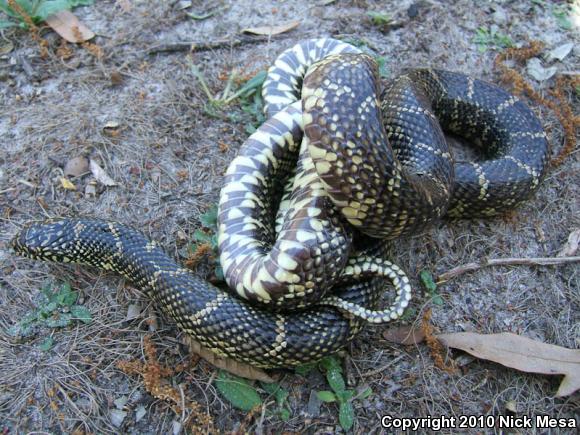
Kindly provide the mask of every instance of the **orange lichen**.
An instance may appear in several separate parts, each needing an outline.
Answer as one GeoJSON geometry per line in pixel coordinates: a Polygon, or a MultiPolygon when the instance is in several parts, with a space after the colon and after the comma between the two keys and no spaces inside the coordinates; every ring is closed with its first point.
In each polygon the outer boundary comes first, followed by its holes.
{"type": "Polygon", "coordinates": [[[531,41],[529,46],[521,48],[509,48],[505,50],[496,57],[494,64],[500,73],[502,81],[512,85],[514,93],[527,95],[531,100],[552,110],[564,129],[564,144],[558,154],[552,157],[551,162],[552,167],[558,167],[572,152],[576,146],[576,130],[580,125],[580,116],[574,114],[563,89],[569,86],[573,87],[577,86],[580,80],[578,76],[573,76],[569,78],[558,77],[555,82],[555,87],[547,92],[551,98],[546,98],[538,92],[513,68],[507,66],[504,62],[511,59],[521,63],[539,54],[545,46],[539,41],[531,41]]]}
{"type": "Polygon", "coordinates": [[[455,373],[457,370],[452,359],[449,365],[444,362],[444,352],[442,344],[437,339],[434,334],[434,328],[430,322],[431,316],[431,309],[427,309],[423,316],[421,324],[421,330],[425,336],[426,343],[429,348],[436,367],[449,373],[455,373]]]}
{"type": "Polygon", "coordinates": [[[194,269],[204,257],[208,257],[211,259],[213,255],[213,251],[211,245],[208,243],[204,243],[196,246],[196,250],[186,259],[184,263],[186,267],[190,269],[194,269]]]}
{"type": "Polygon", "coordinates": [[[145,388],[151,395],[159,399],[170,402],[174,412],[180,417],[184,411],[190,411],[183,425],[191,431],[207,431],[213,429],[213,421],[211,416],[204,411],[202,406],[198,403],[187,399],[180,390],[171,386],[170,382],[166,378],[184,371],[191,364],[179,364],[174,367],[171,367],[160,364],[157,356],[157,352],[150,336],[144,336],[143,347],[146,361],[145,363],[135,360],[130,361],[126,360],[117,363],[118,368],[127,374],[137,374],[142,376],[145,388]]]}

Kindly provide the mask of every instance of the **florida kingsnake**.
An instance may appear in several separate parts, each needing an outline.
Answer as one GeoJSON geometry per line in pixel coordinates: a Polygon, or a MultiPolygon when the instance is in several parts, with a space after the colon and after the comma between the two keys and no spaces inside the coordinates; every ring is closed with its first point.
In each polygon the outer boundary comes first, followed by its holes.
{"type": "Polygon", "coordinates": [[[27,224],[11,243],[17,254],[40,260],[84,263],[120,273],[144,291],[194,340],[215,353],[262,367],[285,367],[316,360],[345,346],[367,321],[380,323],[399,317],[410,300],[410,287],[405,273],[384,258],[384,240],[410,233],[445,215],[456,217],[487,216],[502,212],[526,199],[537,188],[546,168],[547,141],[539,120],[524,103],[496,86],[456,73],[427,69],[412,70],[382,85],[374,59],[348,44],[328,38],[304,41],[281,54],[270,69],[262,90],[268,119],[243,145],[226,174],[220,198],[218,224],[220,259],[231,294],[214,287],[180,266],[155,243],[136,230],[118,223],[82,218],[63,218],[27,224]],[[489,160],[474,162],[456,162],[441,129],[458,134],[476,144],[489,160]],[[376,311],[386,277],[393,283],[397,294],[390,308],[376,311]]]}

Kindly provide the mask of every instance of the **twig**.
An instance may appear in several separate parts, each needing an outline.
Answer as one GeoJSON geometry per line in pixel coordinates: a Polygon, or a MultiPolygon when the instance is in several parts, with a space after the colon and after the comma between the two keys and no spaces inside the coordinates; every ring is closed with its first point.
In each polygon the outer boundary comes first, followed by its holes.
{"type": "Polygon", "coordinates": [[[150,55],[167,52],[183,51],[198,52],[207,51],[222,48],[229,48],[247,44],[251,44],[267,42],[274,40],[279,40],[289,38],[286,36],[277,37],[267,36],[248,36],[242,35],[237,37],[221,39],[207,42],[186,42],[164,43],[152,46],[146,51],[150,55]]]}
{"type": "Polygon", "coordinates": [[[573,256],[571,257],[549,257],[515,258],[505,258],[484,260],[478,263],[470,263],[456,267],[438,276],[437,281],[438,284],[445,282],[462,274],[490,266],[513,265],[538,265],[543,266],[556,265],[568,263],[580,262],[580,256],[573,256]]]}

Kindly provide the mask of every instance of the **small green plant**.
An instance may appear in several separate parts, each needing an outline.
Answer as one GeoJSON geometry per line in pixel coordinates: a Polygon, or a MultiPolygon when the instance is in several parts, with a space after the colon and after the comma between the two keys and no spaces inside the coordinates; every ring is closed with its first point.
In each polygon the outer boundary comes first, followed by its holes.
{"type": "Polygon", "coordinates": [[[211,256],[214,260],[214,274],[218,280],[224,280],[223,271],[219,261],[219,257],[217,231],[217,221],[218,209],[217,205],[213,205],[204,213],[199,218],[201,224],[206,230],[197,229],[193,234],[193,238],[196,243],[192,244],[188,247],[189,255],[191,256],[200,251],[200,245],[208,245],[211,250],[211,256]]]}
{"type": "Polygon", "coordinates": [[[437,285],[434,280],[432,274],[427,270],[422,270],[419,275],[422,283],[431,298],[432,302],[437,305],[443,305],[444,303],[443,299],[437,291],[437,285]]]}
{"type": "Polygon", "coordinates": [[[333,356],[323,358],[320,362],[320,365],[325,372],[327,381],[332,391],[317,391],[317,398],[323,402],[330,403],[334,402],[338,404],[339,410],[339,422],[342,428],[346,431],[350,430],[354,424],[355,414],[352,404],[354,400],[367,398],[372,394],[372,390],[369,386],[358,393],[354,390],[347,390],[345,382],[343,377],[342,368],[338,360],[333,356]]]}
{"type": "Polygon", "coordinates": [[[556,21],[561,28],[565,30],[572,30],[572,23],[570,19],[570,10],[568,6],[564,4],[561,5],[557,5],[552,8],[552,13],[556,20],[556,21]]]}
{"type": "MultiPolygon", "coordinates": [[[[27,314],[17,323],[8,329],[8,333],[14,336],[20,336],[24,337],[32,335],[35,326],[45,326],[51,328],[59,328],[69,326],[73,321],[78,320],[84,323],[90,323],[92,319],[90,311],[84,306],[76,304],[78,297],[78,293],[72,290],[69,283],[64,283],[58,287],[54,287],[50,284],[45,285],[41,290],[41,297],[39,303],[33,311],[27,314]]],[[[49,350],[53,344],[52,338],[48,338],[41,345],[41,350],[49,350]]]]}
{"type": "MultiPolygon", "coordinates": [[[[252,120],[245,127],[246,132],[250,134],[254,132],[258,126],[262,124],[265,120],[262,110],[263,102],[261,95],[261,89],[267,75],[266,71],[260,71],[248,80],[236,90],[234,90],[237,75],[235,70],[229,76],[223,91],[215,95],[211,93],[204,76],[197,66],[190,62],[190,67],[194,76],[195,76],[207,98],[208,102],[204,108],[204,113],[209,116],[219,118],[220,112],[223,108],[236,100],[240,101],[243,112],[250,115],[252,120]]],[[[226,117],[235,122],[239,121],[238,117],[235,113],[231,113],[226,117]]]]}
{"type": "Polygon", "coordinates": [[[276,404],[276,408],[274,412],[282,421],[288,421],[291,415],[291,411],[287,403],[287,399],[289,395],[289,392],[283,389],[279,384],[275,383],[270,383],[260,382],[261,387],[271,396],[275,398],[276,404]]]}
{"type": "Polygon", "coordinates": [[[387,61],[386,57],[382,56],[376,56],[375,59],[377,63],[379,71],[379,76],[382,78],[388,78],[390,74],[386,63],[387,61]]]}
{"type": "MultiPolygon", "coordinates": [[[[262,405],[263,402],[257,389],[252,386],[249,381],[224,371],[220,371],[216,379],[215,383],[218,390],[224,398],[230,402],[232,406],[243,411],[248,412],[258,406],[262,405]]],[[[270,415],[275,415],[283,421],[289,421],[291,414],[287,401],[289,393],[277,383],[270,383],[260,382],[261,388],[270,396],[274,397],[276,404],[276,410],[270,411],[270,415]]]]}
{"type": "Polygon", "coordinates": [[[370,11],[366,13],[368,14],[367,15],[371,20],[372,24],[376,26],[384,26],[389,24],[392,20],[391,16],[383,12],[381,12],[370,11]]]}
{"type": "Polygon", "coordinates": [[[478,51],[482,53],[489,49],[507,48],[514,46],[512,39],[508,36],[501,33],[493,28],[487,29],[483,27],[480,27],[476,30],[476,34],[472,41],[478,46],[478,51]]]}
{"type": "Polygon", "coordinates": [[[10,19],[0,19],[0,29],[17,26],[25,29],[29,27],[29,19],[36,25],[46,20],[47,17],[63,10],[69,10],[75,7],[83,5],[91,5],[95,0],[15,0],[11,1],[7,0],[0,0],[0,10],[7,14],[10,19]]]}

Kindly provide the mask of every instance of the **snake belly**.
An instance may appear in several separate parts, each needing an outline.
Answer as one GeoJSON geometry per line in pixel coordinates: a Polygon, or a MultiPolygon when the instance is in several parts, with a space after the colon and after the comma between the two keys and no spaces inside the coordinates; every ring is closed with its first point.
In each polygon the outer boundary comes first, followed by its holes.
{"type": "Polygon", "coordinates": [[[259,367],[287,367],[313,361],[344,347],[367,321],[379,323],[399,318],[410,299],[409,281],[403,271],[385,259],[384,244],[361,237],[361,233],[388,240],[417,230],[445,215],[453,217],[489,216],[518,205],[536,190],[546,169],[547,141],[538,119],[525,104],[496,86],[456,73],[427,69],[415,69],[387,83],[381,83],[374,60],[348,44],[329,38],[307,40],[283,52],[271,67],[263,89],[265,112],[269,118],[243,145],[226,174],[220,198],[218,224],[220,259],[231,293],[218,289],[180,266],[154,242],[127,225],[95,219],[65,218],[27,224],[11,242],[17,254],[40,260],[83,263],[122,274],[151,297],[165,314],[174,319],[179,328],[210,351],[259,367]],[[456,162],[442,131],[455,132],[479,146],[487,159],[475,162],[456,162]],[[387,279],[395,286],[395,299],[386,310],[376,310],[387,279]]]}

